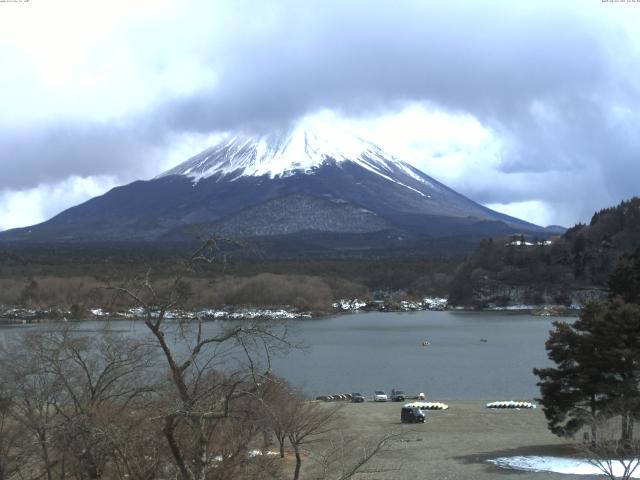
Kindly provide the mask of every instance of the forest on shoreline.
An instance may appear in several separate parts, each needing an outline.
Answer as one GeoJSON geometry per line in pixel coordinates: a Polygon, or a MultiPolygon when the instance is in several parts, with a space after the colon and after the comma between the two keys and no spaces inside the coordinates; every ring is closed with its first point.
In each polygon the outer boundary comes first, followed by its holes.
{"type": "MultiPolygon", "coordinates": [[[[327,312],[335,301],[348,298],[398,300],[420,300],[425,297],[448,297],[451,304],[474,308],[500,307],[518,303],[570,305],[576,301],[576,292],[606,292],[608,277],[623,254],[633,252],[640,244],[640,198],[635,198],[595,213],[589,225],[579,224],[550,241],[514,236],[482,240],[475,252],[466,258],[409,258],[314,260],[240,257],[224,254],[216,262],[199,267],[186,278],[191,292],[188,308],[233,306],[240,307],[289,306],[298,310],[327,312]]],[[[0,305],[42,308],[54,306],[82,312],[91,307],[102,306],[125,308],[125,304],[115,304],[107,286],[143,276],[150,270],[164,282],[170,282],[181,263],[181,252],[132,251],[97,251],[60,249],[50,246],[38,250],[33,247],[11,248],[0,251],[0,305]]]]}

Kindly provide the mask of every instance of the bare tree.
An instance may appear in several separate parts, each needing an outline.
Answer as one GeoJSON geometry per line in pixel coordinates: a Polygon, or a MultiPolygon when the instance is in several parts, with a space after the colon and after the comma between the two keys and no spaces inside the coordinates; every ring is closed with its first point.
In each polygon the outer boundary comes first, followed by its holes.
{"type": "MultiPolygon", "coordinates": [[[[211,263],[217,243],[209,241],[176,271],[172,283],[159,288],[150,269],[142,279],[111,289],[136,307],[135,320],[144,325],[145,338],[136,340],[106,332],[88,335],[68,327],[14,337],[0,351],[0,419],[0,480],[24,473],[30,478],[89,480],[97,479],[144,480],[173,477],[182,480],[282,479],[286,441],[296,456],[294,479],[300,479],[303,456],[317,454],[336,460],[337,456],[331,443],[325,450],[312,448],[327,440],[336,408],[312,402],[271,373],[271,354],[290,347],[285,326],[260,320],[205,323],[202,318],[178,314],[189,295],[189,285],[183,278],[201,262],[211,263]],[[270,455],[268,432],[273,431],[278,441],[281,457],[270,455]]],[[[363,455],[340,469],[339,479],[350,478],[382,448],[384,442],[362,449],[363,455]]]]}
{"type": "Polygon", "coordinates": [[[386,471],[397,470],[397,468],[375,468],[368,471],[363,470],[371,460],[389,445],[389,443],[399,438],[401,434],[395,433],[390,433],[378,439],[368,442],[363,442],[360,438],[346,435],[344,431],[340,431],[325,442],[326,446],[318,451],[314,452],[311,457],[320,467],[319,480],[347,480],[358,474],[380,473],[386,471]]]}
{"type": "Polygon", "coordinates": [[[160,290],[154,286],[152,272],[148,271],[144,279],[128,286],[116,287],[117,291],[132,301],[140,313],[139,317],[155,340],[162,353],[173,389],[173,404],[167,406],[162,417],[163,426],[162,431],[175,463],[179,476],[184,480],[204,480],[211,468],[210,447],[214,443],[217,427],[221,421],[241,417],[234,410],[237,401],[243,397],[254,396],[259,393],[262,376],[257,374],[256,369],[258,363],[255,357],[258,351],[267,351],[285,345],[283,332],[274,332],[268,325],[258,322],[234,322],[209,332],[200,318],[187,321],[169,322],[167,316],[187,300],[189,289],[184,279],[185,274],[193,270],[199,262],[213,262],[217,251],[217,239],[211,239],[194,253],[178,272],[169,288],[160,290]],[[243,354],[244,363],[240,362],[238,354],[243,354]]]}
{"type": "Polygon", "coordinates": [[[285,447],[295,411],[300,400],[298,393],[293,391],[289,384],[283,379],[271,375],[264,383],[261,398],[261,406],[260,410],[264,425],[265,430],[274,435],[278,443],[279,454],[280,458],[285,458],[285,447]]]}
{"type": "Polygon", "coordinates": [[[125,414],[133,415],[142,400],[154,390],[145,379],[154,377],[145,374],[150,365],[151,351],[145,345],[110,334],[83,336],[69,329],[62,329],[15,337],[0,355],[1,376],[3,384],[14,392],[12,411],[13,418],[29,432],[38,450],[43,473],[50,480],[56,477],[65,478],[70,475],[82,478],[101,478],[106,465],[110,464],[118,450],[111,439],[104,433],[126,422],[125,414]]]}
{"type": "Polygon", "coordinates": [[[13,400],[9,394],[0,389],[0,480],[7,480],[18,474],[24,464],[27,457],[25,454],[25,446],[28,442],[28,438],[25,431],[19,423],[12,418],[13,400]]]}
{"type": "Polygon", "coordinates": [[[322,435],[327,433],[331,429],[330,422],[340,407],[338,406],[321,404],[317,402],[308,402],[304,400],[302,396],[298,396],[298,401],[294,404],[290,414],[290,422],[286,428],[289,441],[294,451],[296,461],[294,475],[294,480],[299,480],[302,463],[303,451],[308,451],[310,445],[320,441],[322,435]]]}
{"type": "MultiPolygon", "coordinates": [[[[363,471],[367,464],[392,441],[400,436],[392,433],[364,443],[361,438],[349,436],[339,428],[335,416],[341,408],[333,405],[326,405],[306,400],[304,396],[293,388],[283,379],[273,376],[264,383],[264,390],[262,394],[260,413],[277,440],[280,458],[285,458],[287,441],[294,451],[296,458],[295,476],[301,477],[302,460],[305,456],[312,460],[320,469],[317,479],[346,480],[363,471]]],[[[368,473],[396,470],[375,468],[368,473]]]]}
{"type": "Polygon", "coordinates": [[[161,433],[157,427],[157,423],[150,420],[157,412],[154,406],[131,409],[126,416],[126,421],[114,421],[111,412],[106,412],[105,417],[99,419],[95,432],[105,438],[105,444],[110,450],[110,459],[111,475],[115,478],[133,480],[151,480],[159,477],[165,463],[164,458],[169,455],[165,444],[161,439],[161,433]]]}
{"type": "MultiPolygon", "coordinates": [[[[611,480],[619,479],[628,480],[640,466],[640,440],[637,436],[621,435],[621,430],[628,428],[631,433],[635,430],[629,426],[629,419],[626,413],[629,409],[624,409],[622,416],[611,410],[604,412],[596,419],[598,435],[595,439],[584,434],[583,442],[579,444],[579,448],[583,453],[589,462],[611,480]]],[[[635,423],[638,419],[631,419],[635,423]]]]}
{"type": "Polygon", "coordinates": [[[148,346],[136,341],[108,333],[88,336],[78,334],[67,328],[48,335],[35,351],[42,356],[47,372],[55,376],[60,386],[60,398],[55,407],[64,420],[58,430],[59,444],[76,453],[68,456],[67,467],[77,471],[79,476],[89,478],[101,478],[105,467],[113,455],[112,441],[104,434],[104,425],[118,424],[122,415],[136,408],[137,401],[146,402],[145,397],[153,392],[153,385],[147,380],[155,377],[150,372],[152,353],[148,346]]]}
{"type": "Polygon", "coordinates": [[[25,461],[32,469],[41,470],[48,480],[52,480],[55,476],[54,469],[62,465],[63,461],[51,444],[59,422],[59,417],[56,409],[58,390],[57,380],[47,372],[41,358],[31,350],[38,342],[33,335],[25,335],[6,342],[0,353],[0,381],[5,389],[12,392],[10,416],[12,420],[23,428],[30,448],[25,451],[25,461]]]}

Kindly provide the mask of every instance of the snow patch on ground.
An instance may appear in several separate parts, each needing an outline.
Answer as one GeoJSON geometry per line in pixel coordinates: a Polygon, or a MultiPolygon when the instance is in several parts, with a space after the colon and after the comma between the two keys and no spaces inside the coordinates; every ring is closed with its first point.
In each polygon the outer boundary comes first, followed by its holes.
{"type": "Polygon", "coordinates": [[[412,301],[404,300],[400,301],[395,305],[387,305],[384,301],[370,302],[356,298],[354,299],[342,299],[338,302],[332,304],[333,308],[337,310],[348,311],[357,311],[368,307],[372,308],[374,307],[379,310],[385,310],[391,308],[392,310],[405,311],[440,310],[446,310],[448,305],[448,300],[445,298],[429,297],[425,297],[422,302],[418,301],[412,301]]]}
{"type": "Polygon", "coordinates": [[[367,301],[361,301],[357,299],[342,299],[338,302],[332,304],[334,309],[338,309],[346,311],[349,310],[358,310],[367,306],[367,301]]]}
{"type": "Polygon", "coordinates": [[[486,308],[486,310],[495,311],[529,311],[541,307],[541,305],[525,304],[512,304],[514,305],[500,306],[490,306],[486,308]]]}
{"type": "Polygon", "coordinates": [[[254,449],[254,450],[249,451],[248,455],[251,457],[261,456],[265,455],[270,456],[274,456],[279,455],[279,453],[275,451],[269,451],[263,452],[259,450],[254,449]]]}
{"type": "Polygon", "coordinates": [[[229,312],[222,310],[207,309],[196,313],[197,317],[208,319],[254,319],[258,318],[285,319],[312,318],[311,313],[306,313],[294,312],[282,309],[278,309],[274,310],[270,309],[245,309],[229,312]]]}
{"type": "MultiPolygon", "coordinates": [[[[583,475],[603,475],[602,471],[597,467],[586,460],[581,459],[547,456],[515,456],[511,457],[501,457],[487,461],[501,468],[516,470],[535,472],[547,472],[564,474],[583,475]]],[[[620,463],[613,463],[614,474],[618,476],[622,475],[623,467],[620,463]]],[[[640,478],[640,467],[632,474],[631,478],[640,478]]]]}
{"type": "Polygon", "coordinates": [[[505,246],[548,246],[552,245],[553,242],[549,240],[533,242],[529,242],[520,240],[515,240],[505,244],[505,246]]]}
{"type": "Polygon", "coordinates": [[[448,298],[430,297],[425,297],[423,300],[423,304],[427,309],[432,310],[445,310],[448,306],[448,298]]]}
{"type": "MultiPolygon", "coordinates": [[[[291,319],[312,318],[312,314],[307,312],[300,312],[283,309],[253,308],[231,309],[230,310],[220,309],[207,309],[198,311],[168,310],[164,313],[164,318],[170,320],[194,320],[198,319],[207,320],[234,320],[257,319],[265,319],[282,320],[291,319]]],[[[126,318],[135,319],[145,317],[146,313],[144,309],[140,307],[131,308],[124,312],[114,312],[112,313],[97,309],[90,310],[96,317],[126,318]]],[[[150,313],[152,318],[158,318],[159,312],[155,311],[150,313]]]]}

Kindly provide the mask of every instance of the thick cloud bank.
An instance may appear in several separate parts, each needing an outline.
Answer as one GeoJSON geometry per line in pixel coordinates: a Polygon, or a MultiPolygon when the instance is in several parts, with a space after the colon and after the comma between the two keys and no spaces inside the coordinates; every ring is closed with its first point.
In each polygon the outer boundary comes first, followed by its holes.
{"type": "MultiPolygon", "coordinates": [[[[38,188],[56,188],[73,178],[109,177],[116,183],[151,177],[206,146],[212,134],[230,129],[269,129],[318,112],[331,112],[331,121],[354,125],[366,136],[476,200],[540,223],[571,223],[587,220],[593,211],[637,194],[640,175],[640,139],[636,133],[640,120],[640,37],[633,28],[640,19],[640,4],[612,4],[605,2],[500,2],[350,1],[300,2],[291,0],[214,2],[140,1],[133,5],[123,0],[98,4],[70,0],[0,5],[0,64],[6,74],[0,77],[0,193],[0,229],[18,225],[5,214],[9,195],[38,188]]],[[[71,205],[61,199],[59,208],[71,205]]]]}

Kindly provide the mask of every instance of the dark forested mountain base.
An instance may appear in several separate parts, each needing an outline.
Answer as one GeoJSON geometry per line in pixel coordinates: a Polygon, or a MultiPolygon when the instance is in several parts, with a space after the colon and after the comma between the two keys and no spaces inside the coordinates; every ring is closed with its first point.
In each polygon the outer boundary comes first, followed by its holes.
{"type": "MultiPolygon", "coordinates": [[[[481,240],[477,237],[419,240],[406,236],[379,238],[375,242],[388,241],[385,249],[368,249],[365,255],[336,245],[338,236],[343,243],[346,235],[326,234],[319,241],[317,235],[263,238],[238,244],[222,245],[219,262],[195,272],[191,280],[196,304],[208,306],[229,303],[267,305],[270,300],[298,306],[327,307],[334,299],[387,295],[400,291],[402,295],[417,298],[424,296],[449,296],[451,303],[473,307],[502,306],[515,303],[536,304],[546,303],[565,304],[588,299],[593,293],[605,295],[609,277],[622,255],[640,247],[640,199],[635,198],[619,205],[596,213],[589,225],[577,225],[549,243],[532,237],[498,237],[481,240]],[[466,260],[462,254],[476,248],[466,260]],[[303,294],[296,286],[306,284],[303,294]]],[[[149,268],[169,279],[182,259],[198,245],[194,243],[150,243],[32,244],[26,243],[6,244],[0,254],[0,304],[16,304],[25,299],[39,305],[66,305],[106,301],[104,287],[108,282],[142,276],[149,268]]],[[[354,244],[378,233],[352,235],[354,244]]],[[[632,271],[638,258],[626,255],[624,260],[632,271]]],[[[614,281],[628,283],[627,279],[614,276],[614,281]]]]}
{"type": "Polygon", "coordinates": [[[579,224],[568,230],[563,236],[555,238],[550,245],[530,238],[528,243],[519,238],[497,240],[491,239],[483,241],[477,251],[460,266],[451,287],[451,301],[458,304],[482,306],[489,304],[508,304],[518,297],[518,301],[534,304],[547,302],[563,304],[570,303],[576,289],[594,290],[607,288],[609,277],[616,267],[621,256],[640,247],[640,198],[633,198],[617,206],[599,211],[593,217],[589,225],[579,224]]]}
{"type": "MultiPolygon", "coordinates": [[[[201,266],[191,274],[188,280],[192,288],[191,307],[212,307],[226,305],[250,305],[257,306],[290,305],[301,309],[326,310],[332,302],[342,298],[370,298],[376,295],[391,295],[400,291],[403,297],[419,298],[423,295],[446,296],[451,278],[459,260],[407,258],[393,259],[268,259],[257,256],[241,258],[221,255],[218,263],[201,266]]],[[[60,306],[68,309],[74,304],[87,307],[110,304],[112,294],[104,287],[135,278],[141,278],[149,270],[169,282],[184,258],[184,246],[162,251],[138,248],[115,251],[111,249],[82,250],[74,251],[67,246],[44,249],[32,247],[0,251],[0,306],[25,304],[34,307],[60,306]]]]}

